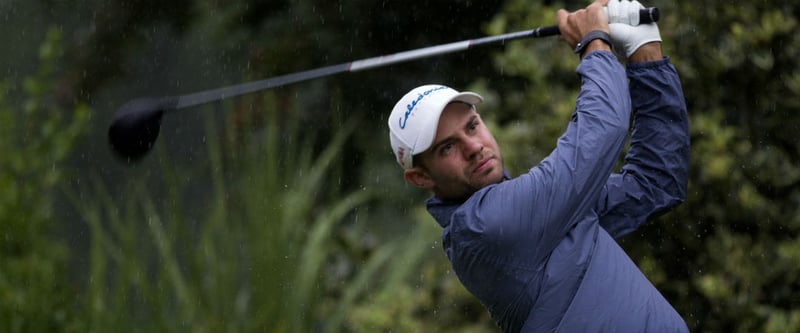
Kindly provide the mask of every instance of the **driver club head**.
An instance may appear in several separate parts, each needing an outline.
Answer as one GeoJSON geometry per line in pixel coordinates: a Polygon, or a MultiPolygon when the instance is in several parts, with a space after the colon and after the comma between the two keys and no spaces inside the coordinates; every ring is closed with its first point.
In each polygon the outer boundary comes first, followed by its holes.
{"type": "Polygon", "coordinates": [[[118,156],[130,162],[135,162],[141,159],[153,146],[158,136],[163,115],[166,111],[175,109],[177,98],[165,97],[163,98],[141,98],[132,100],[122,106],[116,114],[108,131],[108,135],[111,146],[118,156]]]}

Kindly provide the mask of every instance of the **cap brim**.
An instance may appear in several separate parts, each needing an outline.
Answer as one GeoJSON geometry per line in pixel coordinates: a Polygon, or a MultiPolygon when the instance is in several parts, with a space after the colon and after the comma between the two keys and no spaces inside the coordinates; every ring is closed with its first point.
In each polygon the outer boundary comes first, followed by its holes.
{"type": "Polygon", "coordinates": [[[452,97],[448,103],[452,102],[457,101],[468,103],[474,105],[479,104],[483,102],[483,100],[482,96],[472,92],[462,92],[452,97]]]}

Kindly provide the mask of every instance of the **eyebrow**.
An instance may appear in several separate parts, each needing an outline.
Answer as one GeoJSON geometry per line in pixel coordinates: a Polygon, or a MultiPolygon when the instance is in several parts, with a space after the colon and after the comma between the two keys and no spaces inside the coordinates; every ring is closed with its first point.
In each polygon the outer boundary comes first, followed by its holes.
{"type": "MultiPolygon", "coordinates": [[[[431,151],[434,152],[439,149],[439,147],[454,140],[452,136],[448,136],[450,137],[446,137],[438,142],[435,142],[432,146],[431,151]]],[[[464,129],[468,128],[469,126],[475,122],[475,120],[479,118],[478,114],[473,114],[463,126],[464,129]]]]}

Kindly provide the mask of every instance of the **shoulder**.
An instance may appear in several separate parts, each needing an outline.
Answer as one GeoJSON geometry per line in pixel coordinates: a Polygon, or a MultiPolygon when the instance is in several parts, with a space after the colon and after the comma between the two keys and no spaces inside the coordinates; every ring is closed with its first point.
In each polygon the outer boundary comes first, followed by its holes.
{"type": "Polygon", "coordinates": [[[530,193],[524,193],[523,189],[530,186],[524,186],[520,184],[530,180],[522,176],[485,187],[474,194],[454,211],[450,224],[452,231],[470,240],[479,240],[487,245],[497,248],[514,243],[514,240],[524,235],[520,229],[521,221],[530,221],[532,214],[532,202],[523,198],[530,197],[530,193]]]}

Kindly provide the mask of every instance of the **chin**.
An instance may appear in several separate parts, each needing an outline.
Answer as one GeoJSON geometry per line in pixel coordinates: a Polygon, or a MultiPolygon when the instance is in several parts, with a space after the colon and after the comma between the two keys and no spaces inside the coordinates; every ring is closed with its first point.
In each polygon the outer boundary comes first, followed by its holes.
{"type": "Polygon", "coordinates": [[[488,175],[487,176],[487,185],[492,184],[494,184],[502,182],[504,178],[504,173],[502,168],[497,168],[499,169],[494,170],[488,175]]]}
{"type": "Polygon", "coordinates": [[[494,174],[489,175],[484,179],[483,179],[476,184],[476,191],[487,186],[499,183],[503,180],[503,175],[501,172],[499,176],[495,176],[494,174]]]}

